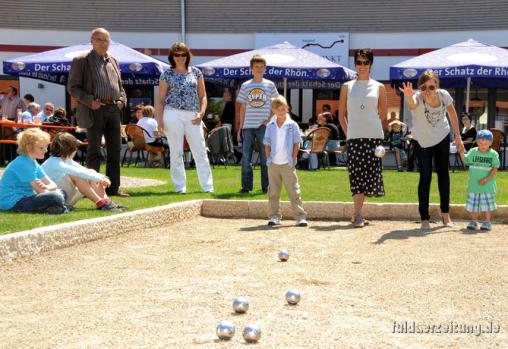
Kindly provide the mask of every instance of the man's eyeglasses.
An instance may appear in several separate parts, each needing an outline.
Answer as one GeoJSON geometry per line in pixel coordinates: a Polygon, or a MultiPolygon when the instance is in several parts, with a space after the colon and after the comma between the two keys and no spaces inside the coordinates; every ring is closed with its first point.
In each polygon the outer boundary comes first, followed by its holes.
{"type": "Polygon", "coordinates": [[[426,91],[428,88],[431,92],[432,91],[436,90],[437,87],[434,85],[425,86],[427,85],[421,85],[420,88],[421,91],[426,91]]]}
{"type": "Polygon", "coordinates": [[[180,53],[176,53],[172,55],[175,57],[188,57],[188,54],[184,53],[178,54],[180,53]]]}
{"type": "Polygon", "coordinates": [[[53,109],[49,108],[45,108],[45,111],[53,112],[53,109]]]}
{"type": "Polygon", "coordinates": [[[368,60],[356,60],[355,63],[355,65],[365,65],[363,66],[371,65],[371,62],[368,60]]]}

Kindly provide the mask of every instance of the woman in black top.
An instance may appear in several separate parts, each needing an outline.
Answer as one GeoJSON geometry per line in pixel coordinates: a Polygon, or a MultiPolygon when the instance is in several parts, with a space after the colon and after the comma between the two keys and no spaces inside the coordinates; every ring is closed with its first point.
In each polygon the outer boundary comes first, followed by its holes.
{"type": "Polygon", "coordinates": [[[475,142],[477,132],[474,126],[472,126],[472,119],[470,114],[466,112],[464,114],[463,112],[461,119],[463,126],[463,128],[461,132],[461,138],[464,144],[465,150],[468,151],[474,146],[474,140],[475,142]]]}

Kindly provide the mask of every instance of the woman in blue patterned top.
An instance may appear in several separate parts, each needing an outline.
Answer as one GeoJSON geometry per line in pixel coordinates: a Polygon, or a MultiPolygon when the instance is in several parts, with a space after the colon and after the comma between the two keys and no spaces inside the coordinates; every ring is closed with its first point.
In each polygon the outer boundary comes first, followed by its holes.
{"type": "Polygon", "coordinates": [[[168,58],[171,66],[161,74],[159,88],[159,95],[156,106],[159,131],[164,132],[168,139],[170,151],[171,177],[175,191],[182,194],[186,192],[186,178],[183,160],[183,153],[184,135],[187,140],[194,158],[200,184],[204,192],[213,192],[213,179],[207,155],[202,125],[202,118],[206,111],[207,101],[204,79],[200,70],[190,65],[192,55],[188,47],[183,42],[177,42],[171,46],[168,58]]]}

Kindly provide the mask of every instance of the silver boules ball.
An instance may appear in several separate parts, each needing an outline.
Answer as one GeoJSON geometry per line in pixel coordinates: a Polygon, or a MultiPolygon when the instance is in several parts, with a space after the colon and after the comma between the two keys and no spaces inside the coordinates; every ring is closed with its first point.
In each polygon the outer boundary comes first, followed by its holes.
{"type": "Polygon", "coordinates": [[[382,146],[378,146],[376,147],[374,152],[376,157],[380,158],[384,157],[385,153],[385,148],[382,146]]]}
{"type": "Polygon", "coordinates": [[[249,303],[247,299],[242,297],[238,297],[240,298],[236,298],[233,303],[233,308],[236,313],[246,313],[249,308],[249,303]]]}
{"type": "Polygon", "coordinates": [[[219,339],[224,340],[228,340],[232,338],[234,336],[235,332],[235,327],[233,323],[227,321],[223,321],[218,325],[216,329],[216,333],[219,339]]]}
{"type": "Polygon", "coordinates": [[[279,260],[283,262],[286,262],[289,258],[289,253],[285,250],[280,250],[279,254],[278,255],[279,260]]]}
{"type": "Polygon", "coordinates": [[[253,325],[248,325],[244,328],[243,333],[243,337],[246,342],[250,343],[254,343],[258,342],[260,338],[262,333],[261,329],[257,326],[253,325]]]}
{"type": "Polygon", "coordinates": [[[290,290],[286,292],[286,300],[290,305],[294,305],[298,304],[301,298],[300,292],[296,290],[290,290]]]}

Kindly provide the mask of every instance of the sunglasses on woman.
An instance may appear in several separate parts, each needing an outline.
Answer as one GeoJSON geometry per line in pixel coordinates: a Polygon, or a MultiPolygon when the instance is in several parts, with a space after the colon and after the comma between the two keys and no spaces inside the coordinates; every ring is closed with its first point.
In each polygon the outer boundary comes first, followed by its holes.
{"type": "Polygon", "coordinates": [[[172,55],[175,57],[187,57],[189,56],[185,53],[180,53],[182,54],[176,53],[172,55]]]}
{"type": "Polygon", "coordinates": [[[426,91],[428,88],[431,92],[432,91],[436,90],[437,87],[434,85],[425,86],[427,85],[421,85],[420,88],[421,91],[426,91]]]}
{"type": "Polygon", "coordinates": [[[355,63],[355,65],[365,65],[363,66],[371,65],[371,62],[368,60],[356,60],[355,63]]]}

